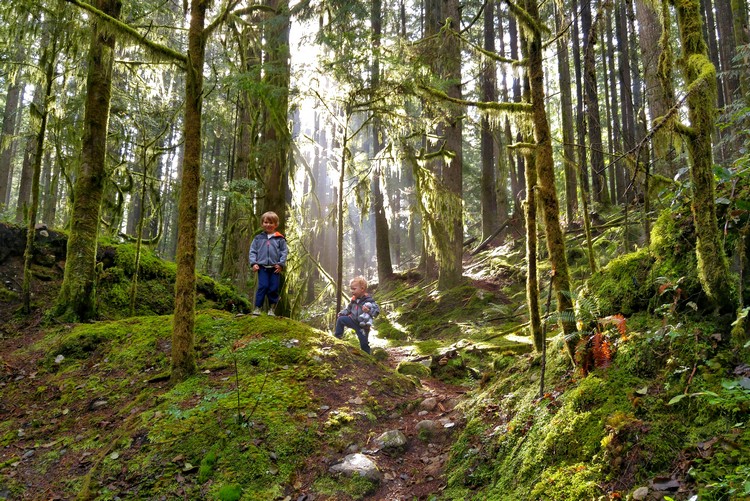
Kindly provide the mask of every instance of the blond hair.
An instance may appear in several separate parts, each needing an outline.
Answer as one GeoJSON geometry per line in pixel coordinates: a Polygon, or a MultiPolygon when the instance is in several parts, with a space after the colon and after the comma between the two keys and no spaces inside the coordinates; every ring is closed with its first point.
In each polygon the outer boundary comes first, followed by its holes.
{"type": "Polygon", "coordinates": [[[366,279],[362,276],[356,276],[350,281],[350,285],[356,283],[361,284],[363,288],[366,292],[368,284],[366,279]]]}
{"type": "Polygon", "coordinates": [[[279,224],[279,217],[275,212],[269,211],[262,214],[260,219],[261,223],[268,219],[269,220],[274,224],[277,225],[279,224]]]}

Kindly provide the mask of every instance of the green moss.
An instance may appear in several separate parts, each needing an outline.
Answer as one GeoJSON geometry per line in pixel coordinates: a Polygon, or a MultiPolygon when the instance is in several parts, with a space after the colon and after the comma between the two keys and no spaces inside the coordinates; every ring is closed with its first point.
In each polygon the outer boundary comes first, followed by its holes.
{"type": "Polygon", "coordinates": [[[317,479],[313,485],[314,490],[320,494],[330,496],[334,499],[340,498],[344,495],[349,496],[354,499],[362,499],[376,490],[378,486],[378,483],[368,479],[359,475],[355,475],[351,477],[338,477],[334,478],[326,476],[317,479]]]}
{"type": "Polygon", "coordinates": [[[416,376],[418,378],[425,378],[430,376],[431,372],[430,368],[420,363],[414,362],[403,361],[398,364],[396,371],[401,374],[408,375],[416,376]]]}
{"type": "Polygon", "coordinates": [[[579,463],[555,470],[547,470],[542,474],[542,478],[533,488],[531,492],[533,499],[549,500],[568,499],[597,499],[601,492],[601,488],[597,483],[601,473],[592,470],[590,466],[584,463],[579,463]]]}
{"type": "Polygon", "coordinates": [[[228,485],[224,485],[219,489],[218,493],[218,497],[220,501],[239,501],[242,496],[242,490],[240,486],[235,484],[230,484],[228,485]]]}

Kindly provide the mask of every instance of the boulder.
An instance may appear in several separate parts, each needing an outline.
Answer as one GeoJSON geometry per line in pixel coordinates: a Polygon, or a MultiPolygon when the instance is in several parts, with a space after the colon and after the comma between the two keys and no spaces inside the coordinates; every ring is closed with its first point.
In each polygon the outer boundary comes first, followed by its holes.
{"type": "Polygon", "coordinates": [[[382,474],[373,461],[363,454],[356,453],[345,456],[342,461],[335,464],[329,468],[329,472],[341,474],[351,477],[355,475],[359,475],[368,479],[374,482],[380,482],[382,479],[382,474]]]}

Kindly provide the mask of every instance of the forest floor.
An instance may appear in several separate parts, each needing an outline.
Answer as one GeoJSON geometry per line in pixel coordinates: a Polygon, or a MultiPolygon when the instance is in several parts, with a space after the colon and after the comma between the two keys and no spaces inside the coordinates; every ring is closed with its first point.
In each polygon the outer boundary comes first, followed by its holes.
{"type": "MultiPolygon", "coordinates": [[[[117,432],[119,408],[101,404],[94,394],[90,400],[72,403],[50,414],[50,408],[60,390],[51,386],[39,372],[45,353],[24,350],[45,334],[41,308],[30,315],[19,315],[20,300],[0,301],[0,391],[12,384],[16,395],[25,395],[18,401],[0,400],[0,420],[14,422],[13,437],[3,436],[4,447],[0,451],[0,471],[15,483],[27,487],[23,499],[67,499],[66,488],[73,478],[84,476],[96,462],[97,451],[81,454],[67,452],[67,445],[81,441],[83,430],[98,430],[105,444],[107,434],[117,432]],[[54,464],[40,464],[41,457],[52,450],[61,450],[54,464]],[[62,425],[72,419],[77,423],[74,427],[62,425]]],[[[294,500],[303,501],[344,498],[321,495],[312,484],[346,453],[363,452],[373,459],[383,476],[383,482],[363,499],[397,501],[428,499],[446,486],[445,465],[453,438],[457,436],[464,424],[460,411],[454,408],[468,389],[430,377],[422,379],[418,390],[405,395],[378,395],[378,406],[391,412],[375,420],[359,419],[357,444],[351,444],[343,455],[335,445],[327,444],[309,456],[294,483],[294,500]],[[408,439],[407,447],[399,453],[376,449],[373,440],[389,430],[400,430],[408,439]],[[418,432],[417,424],[430,419],[443,427],[440,433],[427,439],[418,432]],[[430,398],[435,405],[426,407],[419,404],[430,398]]],[[[323,408],[335,409],[346,403],[356,404],[359,396],[372,391],[365,366],[352,369],[361,373],[351,384],[314,388],[315,393],[322,397],[323,408]]],[[[32,294],[36,304],[53,304],[63,274],[55,264],[43,278],[32,280],[32,294]]],[[[384,349],[388,355],[384,365],[394,370],[401,361],[414,358],[416,351],[410,346],[392,347],[373,330],[371,344],[384,349]]],[[[0,268],[0,278],[8,289],[20,290],[22,261],[11,257],[0,268]]],[[[14,497],[0,477],[0,500],[14,497]]],[[[113,483],[109,487],[126,494],[130,487],[113,483]]],[[[330,417],[322,411],[317,418],[322,424],[330,417]]],[[[215,372],[210,378],[226,378],[227,372],[215,372]]],[[[168,381],[155,383],[166,390],[168,381]]]]}
{"type": "MultiPolygon", "coordinates": [[[[467,391],[466,387],[449,384],[436,378],[429,377],[422,379],[417,402],[435,398],[436,406],[425,408],[413,404],[415,400],[414,395],[395,397],[386,403],[382,398],[378,401],[383,407],[392,409],[407,408],[402,412],[397,412],[373,422],[364,420],[359,435],[370,437],[370,446],[364,449],[377,465],[383,475],[383,480],[376,491],[368,495],[365,499],[388,501],[427,500],[434,494],[438,494],[446,485],[445,468],[453,438],[457,436],[465,423],[456,405],[467,391]],[[401,452],[393,453],[378,450],[371,440],[390,430],[400,430],[407,438],[407,447],[401,452]],[[447,424],[446,433],[434,436],[427,440],[420,438],[417,425],[426,419],[447,424]]],[[[322,449],[308,459],[306,468],[299,479],[300,491],[306,493],[321,472],[314,465],[327,465],[340,454],[322,449]]],[[[348,386],[339,393],[328,388],[325,393],[331,400],[331,408],[344,401],[354,401],[358,396],[368,392],[368,380],[362,377],[355,385],[354,389],[348,386]]],[[[410,347],[383,347],[388,354],[387,365],[394,370],[401,361],[414,357],[410,347]]],[[[297,501],[311,501],[322,498],[304,493],[297,501]]],[[[376,337],[372,344],[378,347],[379,341],[376,337]]]]}

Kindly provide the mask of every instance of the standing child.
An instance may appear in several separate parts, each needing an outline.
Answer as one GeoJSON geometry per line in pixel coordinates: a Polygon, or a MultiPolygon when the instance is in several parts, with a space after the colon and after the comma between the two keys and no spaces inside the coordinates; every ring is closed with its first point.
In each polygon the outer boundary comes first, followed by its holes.
{"type": "Polygon", "coordinates": [[[256,236],[252,241],[249,254],[249,259],[252,270],[258,273],[258,286],[255,298],[255,308],[252,315],[260,315],[264,300],[268,297],[269,307],[268,315],[275,316],[274,309],[280,298],[279,293],[281,273],[285,266],[288,252],[287,244],[284,236],[276,230],[279,223],[279,216],[273,212],[266,212],[261,217],[261,223],[264,231],[256,236]]]}
{"type": "Polygon", "coordinates": [[[337,338],[342,339],[345,328],[352,328],[357,336],[362,350],[369,354],[370,348],[368,338],[372,317],[376,317],[381,310],[372,297],[367,291],[367,282],[364,277],[358,276],[351,280],[350,285],[352,296],[349,305],[338,313],[334,335],[337,338]]]}

